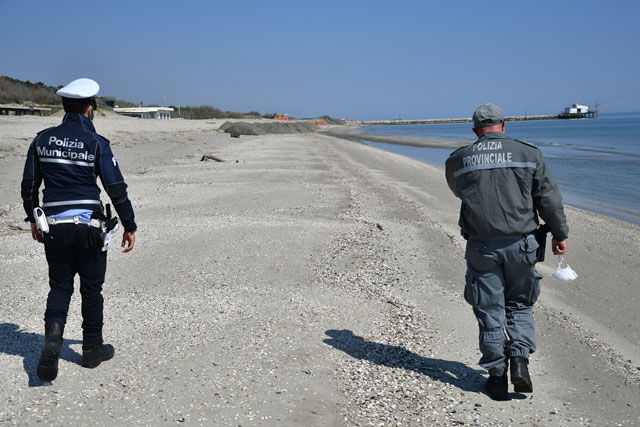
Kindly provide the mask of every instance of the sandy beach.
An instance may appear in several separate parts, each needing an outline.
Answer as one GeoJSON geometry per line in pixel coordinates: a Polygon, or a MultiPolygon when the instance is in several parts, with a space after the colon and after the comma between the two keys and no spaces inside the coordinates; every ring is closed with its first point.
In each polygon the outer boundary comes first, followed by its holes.
{"type": "Polygon", "coordinates": [[[358,142],[364,139],[369,141],[386,143],[422,147],[455,149],[468,144],[460,141],[454,141],[438,138],[424,138],[405,136],[399,136],[381,135],[366,133],[356,125],[351,125],[347,126],[336,126],[321,133],[358,142]]]}
{"type": "MultiPolygon", "coordinates": [[[[447,188],[443,169],[358,143],[356,128],[334,127],[334,136],[322,133],[230,137],[217,130],[226,120],[158,121],[109,116],[95,118],[96,130],[110,140],[126,180],[139,227],[134,251],[128,254],[111,249],[105,286],[105,340],[115,346],[116,356],[92,371],[81,367],[80,294],[75,292],[68,320],[58,379],[49,385],[40,383],[35,374],[43,338],[43,316],[48,286],[44,248],[31,239],[20,199],[20,184],[27,147],[38,130],[59,124],[61,117],[1,116],[0,121],[0,372],[0,424],[7,425],[244,425],[640,425],[640,285],[640,227],[567,206],[570,229],[567,261],[580,277],[574,282],[559,282],[551,277],[558,264],[550,250],[538,270],[544,275],[541,298],[535,307],[538,347],[530,365],[535,391],[530,395],[512,393],[509,402],[495,402],[483,393],[484,372],[478,367],[477,323],[462,296],[465,269],[464,244],[457,225],[459,203],[447,188]],[[223,158],[225,162],[199,161],[205,152],[223,158]]],[[[460,143],[439,140],[414,142],[453,149],[460,143]]]]}

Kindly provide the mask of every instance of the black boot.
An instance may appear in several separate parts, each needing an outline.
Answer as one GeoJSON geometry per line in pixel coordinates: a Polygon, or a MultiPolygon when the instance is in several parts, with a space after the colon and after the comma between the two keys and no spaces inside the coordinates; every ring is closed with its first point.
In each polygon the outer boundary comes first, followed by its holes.
{"type": "Polygon", "coordinates": [[[508,400],[508,380],[506,372],[504,374],[499,376],[495,375],[490,375],[485,385],[485,388],[489,395],[493,400],[500,401],[504,401],[508,400]]]}
{"type": "Polygon", "coordinates": [[[529,393],[533,392],[533,388],[528,369],[528,359],[523,357],[510,357],[511,367],[510,366],[511,381],[514,386],[514,391],[524,393],[529,393]]]}
{"type": "Polygon", "coordinates": [[[49,382],[54,380],[57,376],[58,370],[58,363],[63,340],[62,337],[63,336],[64,324],[60,322],[51,322],[45,325],[45,337],[41,355],[37,367],[37,375],[40,380],[49,382]]]}
{"type": "Polygon", "coordinates": [[[485,388],[489,395],[493,400],[500,401],[508,400],[508,379],[507,375],[508,365],[508,360],[506,360],[503,369],[497,367],[489,369],[489,377],[486,382],[485,388]]]}
{"type": "Polygon", "coordinates": [[[98,366],[102,362],[111,359],[114,355],[115,350],[113,346],[109,344],[104,344],[101,342],[97,343],[93,343],[83,344],[83,353],[82,366],[88,368],[94,368],[98,366]]]}

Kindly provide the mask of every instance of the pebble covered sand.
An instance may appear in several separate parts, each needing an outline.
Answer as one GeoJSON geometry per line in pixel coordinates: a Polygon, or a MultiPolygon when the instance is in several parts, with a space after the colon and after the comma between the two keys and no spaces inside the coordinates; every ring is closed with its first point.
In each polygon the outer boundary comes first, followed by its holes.
{"type": "Polygon", "coordinates": [[[42,247],[33,241],[24,223],[19,191],[24,155],[35,132],[57,123],[61,118],[0,117],[0,166],[4,178],[0,184],[0,372],[0,425],[206,425],[489,426],[640,425],[640,358],[637,336],[638,227],[568,207],[571,234],[568,258],[581,278],[573,284],[561,284],[550,277],[555,267],[553,258],[538,267],[544,275],[542,300],[535,306],[539,348],[531,360],[534,394],[511,393],[509,402],[492,402],[482,390],[486,374],[478,365],[477,327],[470,308],[461,297],[464,277],[463,241],[457,229],[458,202],[449,193],[441,169],[353,142],[315,133],[231,137],[217,130],[222,121],[146,121],[129,118],[98,117],[97,131],[109,138],[127,181],[139,225],[135,250],[128,254],[111,250],[105,286],[105,339],[116,347],[116,356],[92,371],[81,367],[81,324],[79,291],[72,299],[58,379],[43,385],[34,374],[43,339],[42,320],[47,291],[47,269],[42,247]],[[200,162],[206,152],[226,161],[200,162]],[[600,295],[604,282],[608,287],[605,305],[600,295]]]}

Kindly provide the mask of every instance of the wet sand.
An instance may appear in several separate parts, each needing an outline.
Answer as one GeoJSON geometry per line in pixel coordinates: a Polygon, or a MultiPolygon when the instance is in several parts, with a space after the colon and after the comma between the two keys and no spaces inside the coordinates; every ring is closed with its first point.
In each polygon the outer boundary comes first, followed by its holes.
{"type": "Polygon", "coordinates": [[[640,423],[639,272],[639,227],[570,207],[566,208],[571,227],[567,260],[581,277],[567,284],[551,278],[556,262],[552,255],[538,269],[544,276],[541,300],[536,306],[538,349],[530,362],[535,392],[530,396],[513,394],[510,402],[493,402],[483,393],[475,318],[462,297],[464,278],[463,242],[457,226],[459,203],[448,190],[442,169],[362,144],[321,134],[243,136],[237,139],[216,131],[223,121],[153,121],[107,117],[96,119],[97,131],[109,138],[127,181],[139,224],[135,251],[127,255],[111,250],[105,286],[105,339],[116,347],[116,357],[91,371],[80,367],[81,341],[79,291],[73,297],[58,380],[43,386],[34,374],[42,341],[42,319],[47,291],[47,270],[43,248],[33,241],[25,225],[19,191],[24,155],[35,132],[58,123],[60,118],[0,117],[0,274],[0,368],[3,373],[0,401],[0,421],[10,425],[54,424],[147,425],[186,423],[194,425],[316,425],[417,424],[632,425],[640,423]],[[221,157],[225,162],[199,162],[205,152],[221,157]]]}
{"type": "Polygon", "coordinates": [[[367,140],[368,141],[422,147],[456,149],[469,144],[465,142],[448,140],[437,138],[425,138],[405,136],[384,135],[370,134],[365,132],[358,127],[354,126],[335,126],[330,129],[323,132],[323,134],[355,141],[367,140]]]}

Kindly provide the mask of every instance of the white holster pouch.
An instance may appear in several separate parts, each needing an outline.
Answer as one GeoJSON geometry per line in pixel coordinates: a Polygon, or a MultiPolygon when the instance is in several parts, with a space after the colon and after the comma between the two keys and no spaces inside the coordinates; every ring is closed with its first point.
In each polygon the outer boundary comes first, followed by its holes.
{"type": "Polygon", "coordinates": [[[37,227],[38,231],[44,234],[49,232],[49,225],[47,221],[47,218],[44,212],[40,207],[36,207],[33,211],[33,215],[35,219],[35,223],[37,227]]]}
{"type": "Polygon", "coordinates": [[[119,228],[117,222],[113,229],[104,233],[103,235],[103,239],[104,243],[103,244],[102,251],[107,251],[109,248],[113,238],[118,228],[119,228]]]}

